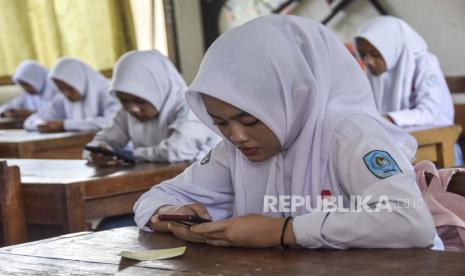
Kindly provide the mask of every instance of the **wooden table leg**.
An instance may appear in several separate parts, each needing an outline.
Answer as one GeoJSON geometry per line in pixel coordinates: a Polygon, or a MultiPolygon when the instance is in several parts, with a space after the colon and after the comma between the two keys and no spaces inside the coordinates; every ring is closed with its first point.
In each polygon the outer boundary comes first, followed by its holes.
{"type": "Polygon", "coordinates": [[[66,194],[66,205],[67,211],[66,225],[64,225],[64,231],[68,233],[83,231],[88,230],[86,229],[85,212],[85,205],[84,196],[82,190],[82,186],[77,184],[78,185],[69,185],[66,194]]]}
{"type": "Polygon", "coordinates": [[[442,149],[442,153],[443,167],[446,168],[454,167],[455,165],[455,158],[454,143],[448,142],[446,143],[444,143],[441,145],[442,149]]]}

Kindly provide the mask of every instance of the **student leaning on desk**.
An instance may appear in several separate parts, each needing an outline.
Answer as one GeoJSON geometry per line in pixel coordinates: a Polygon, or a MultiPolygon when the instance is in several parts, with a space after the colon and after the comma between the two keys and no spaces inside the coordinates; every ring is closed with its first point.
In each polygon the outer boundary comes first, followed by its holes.
{"type": "Polygon", "coordinates": [[[108,126],[115,114],[120,108],[119,104],[108,92],[108,87],[109,83],[107,79],[88,65],[77,59],[65,57],[58,60],[48,76],[57,86],[61,94],[54,98],[49,104],[42,108],[36,113],[28,117],[24,123],[24,128],[30,130],[38,130],[42,132],[85,131],[97,131],[104,127],[108,126]]]}
{"type": "Polygon", "coordinates": [[[32,60],[24,60],[18,67],[12,77],[13,82],[21,87],[23,91],[23,93],[7,103],[0,105],[0,117],[25,118],[32,114],[52,100],[57,94],[57,88],[51,79],[47,78],[48,73],[48,69],[37,62],[32,60]]]}
{"type": "Polygon", "coordinates": [[[170,231],[181,239],[221,246],[263,247],[297,245],[309,248],[389,248],[432,247],[436,234],[432,217],[425,205],[412,205],[421,199],[411,162],[416,150],[415,140],[403,130],[384,120],[377,111],[369,84],[353,58],[335,36],[319,23],[299,17],[274,15],[258,18],[228,32],[219,38],[207,51],[198,74],[186,95],[188,103],[201,121],[223,136],[224,140],[203,160],[193,164],[175,178],[156,186],[139,198],[134,207],[136,224],[145,231],[170,231]],[[159,214],[184,214],[197,215],[214,221],[187,228],[159,221],[159,214]],[[357,202],[366,206],[358,210],[344,211],[351,199],[358,196],[357,202]],[[334,197],[339,197],[344,204],[332,209],[318,208],[331,201],[334,197]],[[404,206],[403,202],[411,202],[411,207],[404,206]]]}
{"type": "MultiPolygon", "coordinates": [[[[98,132],[93,140],[89,145],[96,146],[119,152],[123,151],[129,142],[132,146],[134,159],[141,162],[175,162],[192,161],[202,159],[221,138],[199,121],[192,112],[185,101],[186,86],[184,80],[169,59],[156,50],[148,51],[132,51],[125,54],[116,63],[112,82],[110,88],[110,93],[120,100],[123,108],[118,111],[110,126],[98,132]]],[[[84,157],[95,164],[102,166],[112,166],[124,164],[123,160],[113,155],[106,155],[84,151],[84,157]]]]}

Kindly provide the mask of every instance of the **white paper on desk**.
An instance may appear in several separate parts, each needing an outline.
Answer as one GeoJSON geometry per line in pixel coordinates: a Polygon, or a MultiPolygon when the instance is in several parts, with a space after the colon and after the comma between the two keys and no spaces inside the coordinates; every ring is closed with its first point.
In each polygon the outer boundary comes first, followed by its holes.
{"type": "Polygon", "coordinates": [[[182,247],[163,249],[150,250],[134,251],[135,252],[127,251],[123,251],[118,254],[120,256],[126,258],[142,261],[148,261],[166,259],[175,257],[183,255],[186,251],[187,247],[186,246],[182,246],[182,247]]]}

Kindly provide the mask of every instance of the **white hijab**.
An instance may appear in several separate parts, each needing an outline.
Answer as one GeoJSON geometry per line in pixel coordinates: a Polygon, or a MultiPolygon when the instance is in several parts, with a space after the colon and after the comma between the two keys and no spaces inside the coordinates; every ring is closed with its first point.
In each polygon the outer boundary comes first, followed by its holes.
{"type": "Polygon", "coordinates": [[[387,67],[387,71],[379,76],[375,76],[371,74],[370,70],[367,70],[367,75],[373,89],[377,106],[381,114],[410,108],[410,98],[413,85],[415,69],[415,62],[416,58],[427,53],[427,45],[421,36],[410,27],[407,23],[400,19],[390,16],[381,16],[370,19],[362,25],[356,36],[367,40],[380,52],[386,63],[387,67]]]}
{"type": "MultiPolygon", "coordinates": [[[[259,119],[272,130],[282,144],[282,151],[265,162],[257,163],[250,162],[232,143],[225,142],[229,155],[231,175],[235,191],[235,215],[242,215],[248,213],[263,213],[263,195],[296,195],[311,196],[313,203],[329,179],[329,153],[334,132],[338,122],[352,114],[363,114],[377,120],[398,141],[407,157],[411,160],[416,150],[415,140],[404,131],[389,123],[380,116],[376,109],[369,83],[352,57],[338,39],[318,22],[301,17],[271,15],[253,20],[224,34],[214,42],[205,55],[197,76],[186,94],[187,100],[195,114],[206,124],[218,133],[221,133],[213,124],[205,109],[200,93],[211,95],[235,106],[259,119]]],[[[295,215],[306,213],[305,208],[298,208],[295,215]]]]}
{"type": "Polygon", "coordinates": [[[109,81],[102,75],[93,69],[88,65],[79,60],[74,58],[66,57],[59,59],[49,74],[49,78],[53,78],[58,79],[66,83],[72,87],[82,96],[81,100],[75,102],[71,102],[67,99],[64,101],[66,114],[68,118],[79,119],[84,119],[99,116],[99,110],[104,109],[100,105],[103,103],[99,100],[105,98],[100,94],[104,93],[108,93],[109,81]]]}
{"type": "Polygon", "coordinates": [[[139,121],[139,120],[126,112],[128,122],[129,134],[135,147],[156,145],[169,136],[170,128],[176,127],[172,123],[182,115],[183,121],[188,120],[198,120],[190,110],[184,100],[184,94],[186,89],[186,85],[183,79],[171,62],[157,50],[152,50],[148,51],[133,51],[126,53],[120,58],[116,64],[113,78],[110,89],[113,95],[118,91],[125,92],[141,98],[149,102],[156,107],[160,114],[157,118],[144,122],[139,121]]]}
{"type": "Polygon", "coordinates": [[[26,60],[21,63],[17,68],[12,78],[13,82],[18,85],[20,80],[30,85],[37,91],[37,95],[31,95],[32,106],[39,107],[44,103],[50,100],[55,96],[57,92],[57,88],[51,80],[47,78],[47,74],[49,73],[48,69],[44,67],[36,61],[32,60],[26,60]]]}

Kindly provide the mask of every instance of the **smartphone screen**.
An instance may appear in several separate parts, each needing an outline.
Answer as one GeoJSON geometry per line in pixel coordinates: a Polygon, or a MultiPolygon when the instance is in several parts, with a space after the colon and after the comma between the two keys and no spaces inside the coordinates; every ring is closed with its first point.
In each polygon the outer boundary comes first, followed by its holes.
{"type": "Polygon", "coordinates": [[[134,160],[132,155],[126,152],[120,152],[114,151],[100,147],[92,146],[85,145],[84,148],[85,149],[93,153],[103,154],[104,155],[115,156],[124,161],[130,163],[135,163],[135,160],[134,160]]]}
{"type": "Polygon", "coordinates": [[[165,221],[179,224],[184,226],[188,226],[189,227],[193,225],[207,222],[211,222],[211,220],[204,219],[200,217],[191,215],[178,215],[164,214],[160,214],[159,216],[159,220],[161,221],[165,221]]]}

